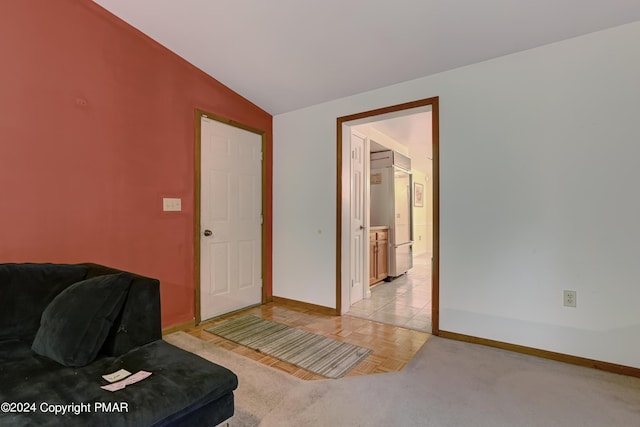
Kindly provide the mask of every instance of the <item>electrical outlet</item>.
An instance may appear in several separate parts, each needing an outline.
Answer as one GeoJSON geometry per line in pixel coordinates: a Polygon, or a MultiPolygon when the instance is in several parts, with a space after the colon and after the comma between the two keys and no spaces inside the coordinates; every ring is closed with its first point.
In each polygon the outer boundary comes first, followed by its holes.
{"type": "Polygon", "coordinates": [[[577,305],[577,295],[576,291],[568,290],[564,290],[564,306],[569,307],[576,307],[577,305]]]}

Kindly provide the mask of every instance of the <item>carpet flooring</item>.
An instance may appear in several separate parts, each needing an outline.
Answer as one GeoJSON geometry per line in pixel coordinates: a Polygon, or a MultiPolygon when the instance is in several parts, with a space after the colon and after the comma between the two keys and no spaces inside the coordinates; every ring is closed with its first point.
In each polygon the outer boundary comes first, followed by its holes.
{"type": "Polygon", "coordinates": [[[236,414],[230,421],[231,427],[296,427],[409,426],[432,427],[546,427],[551,426],[574,427],[622,427],[637,426],[640,419],[640,379],[600,371],[473,344],[431,337],[402,372],[327,380],[304,381],[181,332],[164,337],[168,342],[229,368],[239,376],[239,386],[235,393],[236,414]]]}
{"type": "Polygon", "coordinates": [[[250,315],[246,315],[205,329],[207,331],[232,341],[325,377],[330,378],[339,378],[343,376],[370,354],[373,350],[339,341],[282,324],[250,315]]]}

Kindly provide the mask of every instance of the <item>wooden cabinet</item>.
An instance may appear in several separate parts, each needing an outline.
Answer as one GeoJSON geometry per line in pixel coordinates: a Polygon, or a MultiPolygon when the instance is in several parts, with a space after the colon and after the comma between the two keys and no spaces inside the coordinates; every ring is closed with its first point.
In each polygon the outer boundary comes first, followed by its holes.
{"type": "Polygon", "coordinates": [[[377,233],[377,257],[376,261],[377,269],[377,279],[381,280],[385,279],[388,275],[387,261],[388,257],[388,232],[387,230],[377,233]]]}
{"type": "Polygon", "coordinates": [[[370,275],[369,284],[372,285],[386,278],[388,273],[387,263],[388,245],[388,229],[374,229],[370,230],[370,275]]]}
{"type": "Polygon", "coordinates": [[[369,284],[371,285],[377,282],[377,249],[376,232],[370,232],[369,258],[369,284]]]}

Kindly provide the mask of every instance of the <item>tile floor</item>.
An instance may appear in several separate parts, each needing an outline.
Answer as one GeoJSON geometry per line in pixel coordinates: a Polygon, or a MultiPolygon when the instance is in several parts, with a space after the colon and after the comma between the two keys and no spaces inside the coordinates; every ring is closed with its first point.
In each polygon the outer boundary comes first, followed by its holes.
{"type": "Polygon", "coordinates": [[[431,257],[428,253],[414,257],[414,267],[405,274],[390,282],[381,282],[371,287],[371,297],[360,301],[352,305],[350,309],[346,314],[352,316],[376,321],[415,330],[431,333],[432,328],[431,303],[431,257]]]}

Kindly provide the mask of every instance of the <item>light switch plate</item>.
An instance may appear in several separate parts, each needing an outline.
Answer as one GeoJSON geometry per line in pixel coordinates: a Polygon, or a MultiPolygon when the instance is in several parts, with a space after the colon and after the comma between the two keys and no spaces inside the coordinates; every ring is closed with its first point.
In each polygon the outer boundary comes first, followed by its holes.
{"type": "Polygon", "coordinates": [[[181,199],[179,198],[163,198],[163,211],[181,211],[181,199]]]}

